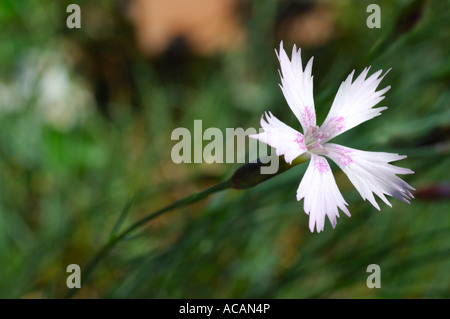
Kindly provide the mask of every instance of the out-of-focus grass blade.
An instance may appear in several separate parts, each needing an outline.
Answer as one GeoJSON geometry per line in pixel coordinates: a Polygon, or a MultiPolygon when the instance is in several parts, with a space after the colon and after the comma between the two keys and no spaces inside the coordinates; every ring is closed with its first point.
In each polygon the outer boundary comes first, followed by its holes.
{"type": "Polygon", "coordinates": [[[125,236],[123,240],[121,241],[131,241],[139,238],[144,237],[150,233],[151,226],[150,226],[139,232],[133,235],[129,235],[125,236]]]}
{"type": "Polygon", "coordinates": [[[112,237],[116,236],[126,217],[131,208],[134,201],[134,197],[127,202],[122,211],[114,226],[112,230],[111,229],[110,237],[112,237]]]}

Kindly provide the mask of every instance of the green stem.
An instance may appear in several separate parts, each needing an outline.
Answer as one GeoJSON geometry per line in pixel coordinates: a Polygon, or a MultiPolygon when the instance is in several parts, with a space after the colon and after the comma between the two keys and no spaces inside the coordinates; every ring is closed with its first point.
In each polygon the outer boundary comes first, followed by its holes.
{"type": "MultiPolygon", "coordinates": [[[[199,201],[207,197],[212,194],[226,189],[231,188],[231,183],[229,180],[213,186],[203,191],[190,195],[175,202],[155,212],[145,216],[128,227],[118,235],[113,234],[107,242],[97,253],[89,263],[84,268],[82,279],[82,285],[88,282],[92,273],[101,260],[111,251],[111,249],[128,235],[151,220],[165,213],[180,207],[186,206],[199,201]]],[[[76,289],[71,289],[67,295],[67,299],[73,297],[77,291],[76,289]]]]}
{"type": "Polygon", "coordinates": [[[136,229],[145,224],[149,221],[163,214],[176,208],[186,206],[199,201],[205,198],[214,193],[227,189],[231,187],[230,181],[225,181],[209,188],[205,190],[188,196],[176,201],[173,203],[151,214],[144,217],[136,222],[130,226],[119,235],[115,240],[120,241],[136,229]]]}
{"type": "MultiPolygon", "coordinates": [[[[145,216],[134,223],[117,235],[115,232],[120,223],[117,223],[110,238],[87,265],[84,269],[81,283],[84,284],[89,280],[93,272],[101,260],[121,241],[133,232],[151,220],[165,213],[180,207],[186,206],[204,199],[210,195],[229,188],[240,189],[250,188],[273,177],[278,175],[297,165],[305,162],[308,158],[300,156],[291,164],[287,164],[283,158],[278,158],[281,162],[276,173],[270,174],[261,174],[261,167],[266,165],[266,161],[259,160],[254,163],[250,163],[243,166],[236,171],[230,179],[226,181],[213,186],[203,191],[190,195],[171,204],[157,211],[145,216]]],[[[72,288],[67,295],[67,298],[71,298],[78,291],[72,288]]],[[[122,215],[119,219],[123,219],[122,215]]]]}

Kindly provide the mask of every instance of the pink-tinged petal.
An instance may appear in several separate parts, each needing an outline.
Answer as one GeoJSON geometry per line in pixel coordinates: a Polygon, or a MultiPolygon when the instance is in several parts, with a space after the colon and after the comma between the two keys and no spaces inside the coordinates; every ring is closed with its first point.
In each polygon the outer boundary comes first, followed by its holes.
{"type": "Polygon", "coordinates": [[[321,130],[325,136],[323,143],[342,133],[381,114],[387,107],[372,108],[377,104],[384,99],[383,94],[389,90],[390,86],[376,92],[376,90],[381,81],[389,70],[381,76],[382,70],[378,71],[366,79],[370,67],[364,69],[362,73],[352,82],[354,70],[341,85],[336,95],[327,117],[321,127],[321,130]]]}
{"type": "Polygon", "coordinates": [[[292,111],[301,123],[304,133],[307,131],[308,127],[316,125],[316,119],[313,95],[313,76],[311,75],[312,69],[313,58],[310,59],[303,71],[301,55],[301,49],[297,49],[295,45],[293,47],[291,61],[289,58],[283,47],[283,42],[281,42],[279,52],[276,52],[280,64],[281,70],[280,74],[281,82],[280,86],[287,102],[292,111]]]}
{"type": "Polygon", "coordinates": [[[249,135],[249,137],[260,140],[261,141],[276,149],[277,156],[284,155],[285,160],[291,165],[293,160],[305,152],[306,152],[307,148],[304,142],[304,138],[302,134],[279,120],[269,112],[265,114],[266,120],[262,116],[260,122],[264,132],[254,135],[249,135]]]}
{"type": "Polygon", "coordinates": [[[317,232],[321,232],[324,228],[325,220],[326,215],[334,229],[339,215],[338,207],[347,215],[351,216],[346,206],[347,205],[338,188],[330,167],[327,161],[324,157],[318,155],[312,154],[310,163],[304,175],[297,191],[297,200],[299,201],[304,198],[304,212],[309,215],[309,227],[312,233],[316,227],[317,232]]]}
{"type": "Polygon", "coordinates": [[[350,148],[335,144],[328,143],[324,145],[326,151],[326,155],[334,161],[346,174],[352,183],[361,195],[364,200],[367,199],[375,207],[380,211],[380,208],[373,195],[374,193],[388,205],[393,207],[384,195],[389,195],[409,204],[409,199],[414,198],[410,191],[415,189],[396,175],[398,174],[413,174],[414,172],[410,169],[399,167],[389,164],[389,162],[400,160],[407,157],[392,153],[363,151],[350,148]]]}

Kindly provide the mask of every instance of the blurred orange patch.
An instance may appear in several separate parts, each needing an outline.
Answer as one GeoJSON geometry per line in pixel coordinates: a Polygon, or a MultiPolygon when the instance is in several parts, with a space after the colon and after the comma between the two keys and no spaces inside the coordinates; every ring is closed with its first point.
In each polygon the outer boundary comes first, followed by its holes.
{"type": "Polygon", "coordinates": [[[193,53],[204,55],[208,55],[229,50],[241,45],[245,39],[245,31],[239,23],[236,12],[237,0],[133,0],[131,6],[131,16],[135,29],[138,44],[143,53],[149,56],[156,56],[165,52],[176,39],[183,39],[193,53]]]}
{"type": "Polygon", "coordinates": [[[312,9],[305,13],[283,19],[278,27],[277,34],[279,39],[287,39],[298,44],[302,47],[317,47],[323,45],[333,38],[336,31],[335,24],[335,18],[333,12],[324,3],[313,7],[312,9]]]}

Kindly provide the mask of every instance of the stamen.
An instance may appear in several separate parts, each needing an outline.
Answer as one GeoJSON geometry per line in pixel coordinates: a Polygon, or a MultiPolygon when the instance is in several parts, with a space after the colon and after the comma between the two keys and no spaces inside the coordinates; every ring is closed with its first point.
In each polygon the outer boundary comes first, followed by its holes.
{"type": "Polygon", "coordinates": [[[306,150],[306,147],[304,141],[304,136],[302,134],[298,133],[296,136],[295,140],[293,140],[297,143],[301,150],[306,150]]]}

